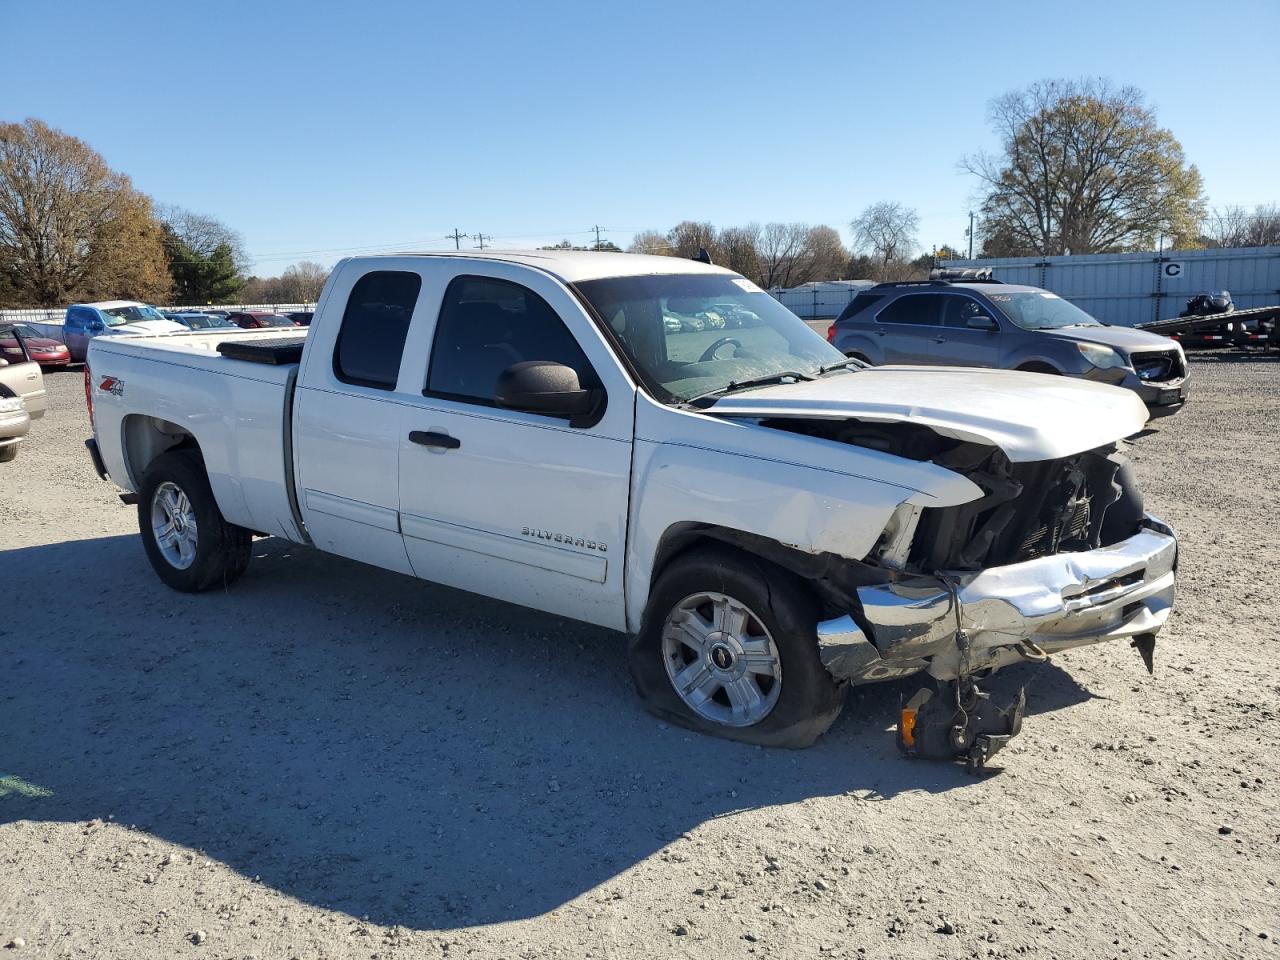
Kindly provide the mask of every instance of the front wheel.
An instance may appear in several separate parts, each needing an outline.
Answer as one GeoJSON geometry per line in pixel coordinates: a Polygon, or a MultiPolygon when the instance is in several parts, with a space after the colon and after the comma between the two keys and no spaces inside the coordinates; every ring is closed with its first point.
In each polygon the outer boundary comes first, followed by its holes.
{"type": "Polygon", "coordinates": [[[843,706],[844,691],[820,663],[816,639],[817,605],[803,583],[787,571],[753,556],[719,546],[696,549],[676,559],[664,570],[653,587],[641,631],[628,646],[629,667],[641,697],[654,713],[702,732],[761,745],[807,747],[833,723],[843,706]]]}
{"type": "Polygon", "coordinates": [[[197,592],[231,584],[244,572],[250,559],[251,533],[226,521],[217,506],[201,459],[193,451],[176,451],[159,456],[147,471],[139,491],[138,511],[140,531],[148,558],[160,579],[173,589],[185,592],[197,592]]]}

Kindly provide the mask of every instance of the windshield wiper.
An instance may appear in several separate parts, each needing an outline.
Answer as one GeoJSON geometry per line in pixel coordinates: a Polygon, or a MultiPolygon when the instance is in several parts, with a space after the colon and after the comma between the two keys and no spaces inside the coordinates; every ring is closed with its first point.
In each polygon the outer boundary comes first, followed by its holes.
{"type": "Polygon", "coordinates": [[[847,357],[842,360],[826,365],[820,366],[818,372],[820,376],[838,369],[843,369],[847,368],[851,365],[855,365],[855,369],[860,369],[865,366],[864,362],[854,357],[847,357]]]}
{"type": "MultiPolygon", "coordinates": [[[[698,406],[701,401],[717,398],[728,393],[750,388],[780,383],[788,379],[793,379],[799,381],[811,381],[816,378],[810,374],[794,371],[783,371],[774,373],[740,380],[731,381],[725,385],[697,395],[683,402],[683,406],[698,406]]],[[[702,404],[700,408],[704,408],[711,404],[702,404]]]]}

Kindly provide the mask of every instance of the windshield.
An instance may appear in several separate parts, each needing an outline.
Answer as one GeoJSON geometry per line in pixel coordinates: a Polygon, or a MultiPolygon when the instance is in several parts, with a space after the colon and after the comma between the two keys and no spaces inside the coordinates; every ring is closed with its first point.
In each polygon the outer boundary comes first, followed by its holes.
{"type": "Polygon", "coordinates": [[[824,366],[844,361],[844,355],[795,315],[749,280],[729,275],[648,275],[585,281],[575,287],[613,331],[620,346],[639,373],[647,388],[663,402],[685,401],[740,381],[794,372],[816,377],[824,366]]]}
{"type": "Polygon", "coordinates": [[[1097,320],[1069,302],[1048,291],[1032,291],[997,293],[983,291],[1010,320],[1023,329],[1034,330],[1056,329],[1073,326],[1103,326],[1097,320]]]}
{"type": "Polygon", "coordinates": [[[111,327],[142,321],[161,320],[167,319],[155,307],[140,305],[109,308],[101,308],[101,313],[105,316],[106,324],[111,327]]]}
{"type": "Polygon", "coordinates": [[[209,315],[186,315],[184,319],[188,327],[194,330],[229,327],[233,327],[236,325],[220,317],[209,315]]]}

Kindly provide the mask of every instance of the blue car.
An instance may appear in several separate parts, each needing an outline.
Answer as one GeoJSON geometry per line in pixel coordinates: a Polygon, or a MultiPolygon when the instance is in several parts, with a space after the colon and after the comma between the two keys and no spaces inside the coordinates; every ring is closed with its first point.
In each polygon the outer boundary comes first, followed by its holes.
{"type": "Polygon", "coordinates": [[[67,310],[63,326],[63,337],[73,362],[82,362],[86,359],[89,341],[96,336],[127,334],[153,334],[184,331],[188,328],[180,323],[167,319],[156,307],[141,302],[117,300],[72,305],[67,310]]]}

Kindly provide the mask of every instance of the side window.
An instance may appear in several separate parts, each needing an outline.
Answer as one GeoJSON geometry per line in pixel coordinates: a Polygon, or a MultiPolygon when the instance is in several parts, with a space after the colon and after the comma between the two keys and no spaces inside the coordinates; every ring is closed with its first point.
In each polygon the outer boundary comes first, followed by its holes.
{"type": "Polygon", "coordinates": [[[844,320],[865,312],[871,307],[879,303],[883,298],[884,294],[874,294],[860,293],[848,304],[837,318],[837,322],[844,320]]]}
{"type": "Polygon", "coordinates": [[[943,302],[942,313],[942,322],[944,327],[964,329],[969,327],[969,320],[974,317],[985,315],[990,316],[990,311],[971,298],[954,294],[949,294],[938,297],[943,302]]]}
{"type": "Polygon", "coordinates": [[[939,297],[931,294],[911,294],[899,298],[880,311],[876,320],[881,323],[889,323],[932,326],[938,324],[938,315],[939,297]]]}
{"type": "Polygon", "coordinates": [[[492,278],[463,276],[455,278],[446,290],[432,348],[425,394],[452,398],[492,405],[498,376],[510,366],[523,361],[553,361],[574,368],[584,389],[599,388],[600,381],[573,336],[553,309],[538,294],[516,283],[492,278]]]}
{"type": "Polygon", "coordinates": [[[421,287],[421,277],[415,272],[393,271],[374,271],[363,276],[354,285],[346,306],[334,351],[333,366],[336,377],[343,382],[390,391],[395,387],[409,325],[421,287]]]}

